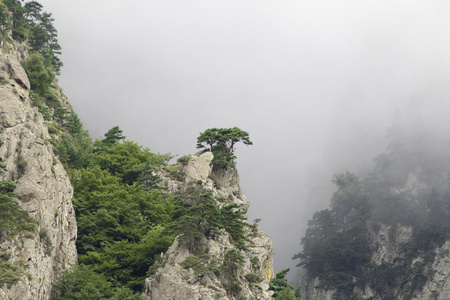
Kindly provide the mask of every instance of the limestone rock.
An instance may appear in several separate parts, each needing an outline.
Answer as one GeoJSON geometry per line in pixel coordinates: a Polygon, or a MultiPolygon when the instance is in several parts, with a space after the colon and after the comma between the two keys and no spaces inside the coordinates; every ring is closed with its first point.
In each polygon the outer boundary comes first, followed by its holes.
{"type": "MultiPolygon", "coordinates": [[[[174,243],[167,251],[162,260],[164,265],[150,278],[145,279],[145,287],[143,299],[150,300],[191,300],[208,299],[212,300],[219,299],[234,299],[227,294],[225,283],[221,274],[217,274],[211,271],[206,271],[201,274],[196,274],[192,268],[186,269],[181,264],[186,258],[195,255],[179,244],[177,239],[174,243]]],[[[249,250],[241,252],[245,259],[245,263],[238,275],[241,281],[242,290],[240,293],[241,299],[262,299],[267,300],[271,299],[272,291],[268,291],[269,286],[268,282],[273,275],[272,262],[272,243],[267,235],[259,231],[258,234],[260,238],[253,242],[249,250]],[[262,269],[266,271],[266,278],[261,282],[257,284],[248,283],[244,278],[245,274],[253,273],[251,259],[257,257],[261,261],[262,269]]],[[[230,244],[228,235],[224,232],[217,238],[207,240],[208,254],[215,259],[222,261],[228,249],[233,249],[233,245],[230,244]]]]}
{"type": "Polygon", "coordinates": [[[190,158],[187,165],[184,169],[185,175],[185,181],[188,182],[190,181],[197,182],[198,180],[205,181],[208,177],[211,171],[211,167],[210,164],[214,156],[211,152],[205,152],[198,155],[199,156],[195,155],[190,158]]]}
{"type": "MultiPolygon", "coordinates": [[[[395,263],[397,258],[401,261],[405,261],[407,267],[411,268],[415,262],[424,260],[423,253],[413,259],[405,259],[405,255],[401,250],[401,245],[411,241],[413,231],[412,227],[399,225],[392,226],[368,220],[366,224],[367,228],[366,236],[372,253],[370,261],[374,266],[378,266],[384,263],[395,263]]],[[[436,253],[433,264],[426,266],[426,274],[427,280],[421,290],[414,290],[413,295],[405,293],[405,283],[400,282],[397,286],[392,286],[395,297],[400,300],[412,299],[416,300],[429,299],[434,299],[439,300],[450,299],[450,242],[448,241],[441,247],[436,249],[436,253]]],[[[402,194],[409,201],[417,201],[417,198],[432,187],[420,180],[420,169],[416,169],[408,174],[404,185],[396,188],[391,188],[390,192],[394,195],[402,194]]],[[[301,283],[302,289],[302,299],[327,300],[334,299],[334,291],[320,288],[322,282],[317,278],[309,278],[306,273],[301,283]]],[[[358,299],[382,300],[372,287],[374,286],[370,279],[365,281],[365,286],[357,286],[353,291],[358,299]]],[[[444,173],[442,183],[438,179],[437,186],[442,186],[446,181],[447,175],[444,173]]]]}
{"type": "Polygon", "coordinates": [[[10,56],[6,58],[6,62],[10,76],[18,85],[25,89],[29,90],[30,88],[30,83],[25,71],[20,64],[16,57],[14,57],[18,55],[10,55],[10,56]]]}
{"type": "Polygon", "coordinates": [[[54,154],[51,145],[47,140],[49,136],[48,131],[41,114],[32,106],[28,91],[30,85],[25,73],[18,60],[17,55],[13,53],[8,55],[0,54],[0,65],[7,66],[8,74],[1,68],[3,77],[8,78],[6,83],[0,85],[0,139],[4,142],[0,149],[0,161],[7,166],[7,171],[0,175],[0,180],[8,180],[15,181],[17,185],[15,192],[23,197],[19,202],[20,208],[28,212],[30,216],[36,220],[37,226],[35,233],[24,237],[10,237],[4,235],[0,237],[0,251],[11,254],[10,262],[25,261],[25,270],[28,275],[23,277],[18,283],[9,288],[5,286],[0,287],[0,299],[49,299],[52,287],[56,278],[64,270],[69,268],[77,262],[77,257],[75,243],[77,232],[75,216],[71,200],[73,192],[69,179],[62,165],[54,154]],[[18,165],[19,157],[22,162],[18,165]]]}
{"type": "MultiPolygon", "coordinates": [[[[202,299],[217,300],[234,299],[227,291],[227,282],[226,275],[219,269],[206,269],[197,274],[192,268],[185,268],[182,263],[188,258],[196,255],[180,244],[177,237],[174,243],[162,257],[160,262],[161,266],[151,277],[145,280],[143,299],[150,300],[197,300],[202,299]]],[[[186,165],[179,163],[177,175],[162,171],[160,175],[162,180],[161,185],[167,188],[168,193],[178,193],[188,191],[192,189],[199,189],[221,199],[220,201],[216,200],[216,205],[220,207],[228,204],[236,203],[242,211],[246,212],[249,206],[249,202],[243,193],[239,185],[239,174],[233,165],[225,169],[214,169],[210,166],[213,156],[211,152],[200,152],[190,158],[186,165]]],[[[237,249],[245,260],[237,274],[241,288],[238,299],[259,299],[270,300],[273,292],[268,290],[269,286],[269,281],[273,276],[272,256],[273,252],[272,242],[269,236],[261,231],[256,225],[246,225],[246,236],[250,239],[246,243],[246,249],[237,249]],[[255,274],[263,280],[258,283],[248,282],[245,276],[251,273],[255,274]]],[[[215,236],[204,240],[202,244],[207,252],[207,260],[204,265],[221,265],[228,250],[237,248],[230,241],[230,235],[222,228],[215,236]]]]}
{"type": "Polygon", "coordinates": [[[427,282],[420,293],[413,298],[413,299],[417,300],[422,299],[430,299],[443,300],[450,299],[450,243],[448,240],[443,246],[437,249],[435,259],[432,265],[433,275],[427,282]]]}

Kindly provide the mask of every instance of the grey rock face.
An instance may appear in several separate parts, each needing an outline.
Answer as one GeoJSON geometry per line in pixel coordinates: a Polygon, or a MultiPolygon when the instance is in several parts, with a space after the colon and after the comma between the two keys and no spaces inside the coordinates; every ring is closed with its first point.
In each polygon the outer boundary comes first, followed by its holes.
{"type": "MultiPolygon", "coordinates": [[[[421,290],[415,290],[414,295],[410,296],[405,293],[403,285],[399,284],[393,292],[396,298],[400,300],[407,299],[421,300],[425,299],[434,300],[439,300],[450,299],[450,243],[448,240],[443,246],[435,250],[436,255],[432,264],[426,267],[426,271],[427,281],[421,290]]],[[[412,240],[412,227],[404,226],[398,226],[394,227],[368,220],[366,225],[368,229],[367,234],[369,245],[372,250],[371,263],[378,266],[384,263],[394,263],[396,258],[403,258],[406,256],[401,251],[401,245],[412,240]]],[[[409,174],[404,185],[398,188],[389,190],[394,195],[403,193],[409,201],[416,201],[423,191],[429,190],[430,186],[419,180],[418,171],[416,170],[409,174]]],[[[321,283],[318,278],[311,278],[306,275],[303,279],[302,286],[302,299],[323,300],[332,300],[334,295],[334,291],[321,288],[317,288],[321,283]]],[[[359,288],[355,288],[354,292],[356,295],[357,299],[364,299],[377,300],[382,298],[373,290],[370,281],[364,286],[359,288]]],[[[409,267],[413,266],[417,262],[423,261],[423,255],[408,261],[409,267]]],[[[447,178],[446,174],[443,178],[447,178]]]]}
{"type": "MultiPolygon", "coordinates": [[[[185,268],[182,264],[186,259],[195,255],[182,245],[176,239],[174,243],[162,257],[161,262],[162,266],[151,277],[146,279],[143,299],[150,300],[196,300],[203,299],[216,300],[235,299],[227,291],[226,285],[227,281],[224,274],[219,270],[206,270],[198,274],[191,268],[185,268]]],[[[171,193],[186,191],[190,186],[201,184],[203,190],[209,192],[213,195],[227,199],[226,204],[236,203],[243,211],[247,210],[249,203],[239,186],[239,175],[234,167],[213,172],[210,163],[213,155],[209,152],[195,154],[191,157],[186,166],[179,165],[178,170],[185,175],[184,180],[179,181],[162,174],[162,185],[168,187],[171,193]]],[[[246,225],[246,236],[251,240],[246,243],[248,250],[238,250],[244,258],[244,262],[237,275],[242,289],[239,294],[240,299],[259,299],[270,300],[273,292],[268,290],[269,282],[273,275],[272,257],[273,247],[269,236],[261,231],[256,225],[246,225]],[[249,283],[244,276],[251,273],[257,274],[263,280],[258,283],[249,283]]],[[[204,241],[208,256],[208,264],[216,260],[217,266],[221,264],[227,251],[231,249],[237,249],[230,241],[228,233],[223,229],[213,238],[209,238],[204,241]]],[[[216,205],[221,206],[226,205],[218,201],[216,205]]]]}
{"type": "Polygon", "coordinates": [[[416,297],[412,298],[418,300],[421,299],[430,299],[443,300],[450,299],[450,242],[447,241],[443,246],[437,249],[435,259],[432,265],[433,275],[427,282],[420,293],[416,297]]]}
{"type": "Polygon", "coordinates": [[[53,153],[51,144],[46,140],[50,138],[46,126],[41,114],[32,106],[28,91],[30,86],[28,79],[15,54],[0,54],[0,75],[7,81],[0,85],[0,138],[4,143],[0,148],[0,160],[7,165],[7,171],[0,174],[0,179],[14,181],[18,184],[15,192],[23,197],[19,202],[20,208],[28,212],[31,217],[35,219],[37,224],[35,233],[24,237],[17,237],[0,236],[0,251],[11,254],[10,262],[24,261],[27,275],[10,288],[6,286],[0,287],[0,299],[49,299],[52,287],[57,276],[64,270],[69,268],[77,262],[77,257],[75,243],[77,232],[75,216],[71,200],[73,192],[69,179],[62,165],[53,153]],[[21,166],[17,163],[20,157],[22,161],[21,166]]]}
{"type": "Polygon", "coordinates": [[[201,181],[205,181],[208,177],[211,171],[211,167],[210,164],[214,156],[211,152],[205,152],[198,156],[194,155],[189,159],[188,164],[185,168],[184,173],[185,171],[185,182],[203,180],[201,181]]]}

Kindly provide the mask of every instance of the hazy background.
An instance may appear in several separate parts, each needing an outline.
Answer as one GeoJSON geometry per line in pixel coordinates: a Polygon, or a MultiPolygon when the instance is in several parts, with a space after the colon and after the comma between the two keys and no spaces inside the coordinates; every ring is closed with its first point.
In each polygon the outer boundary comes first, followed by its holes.
{"type": "Polygon", "coordinates": [[[384,149],[386,132],[395,115],[429,124],[431,131],[448,130],[450,75],[450,1],[437,1],[318,1],[206,0],[202,1],[74,0],[41,0],[45,10],[52,13],[58,30],[64,65],[59,81],[62,88],[92,136],[98,138],[115,125],[121,126],[125,136],[157,152],[183,155],[196,152],[196,139],[200,132],[212,127],[239,127],[249,133],[254,145],[249,147],[238,146],[237,153],[242,189],[251,202],[249,221],[260,217],[263,230],[271,235],[274,242],[276,271],[297,264],[290,258],[299,251],[300,238],[306,223],[314,211],[326,207],[333,190],[330,180],[334,173],[348,170],[364,175],[373,167],[372,159],[384,149]]]}

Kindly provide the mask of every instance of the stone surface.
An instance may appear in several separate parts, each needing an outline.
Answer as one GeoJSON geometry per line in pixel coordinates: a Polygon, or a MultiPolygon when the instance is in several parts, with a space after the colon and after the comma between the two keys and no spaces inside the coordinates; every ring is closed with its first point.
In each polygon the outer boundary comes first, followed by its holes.
{"type": "Polygon", "coordinates": [[[7,58],[5,59],[9,74],[12,79],[21,87],[28,90],[30,89],[30,83],[25,71],[22,67],[20,63],[17,58],[17,53],[14,53],[5,57],[7,58]]]}
{"type": "Polygon", "coordinates": [[[211,167],[210,164],[213,158],[213,154],[210,152],[205,152],[198,155],[191,156],[186,167],[184,168],[185,176],[185,181],[187,182],[191,181],[196,182],[199,180],[205,181],[208,177],[211,171],[211,167]]]}
{"type": "Polygon", "coordinates": [[[75,243],[77,232],[75,216],[71,200],[73,192],[69,179],[62,165],[54,154],[51,145],[47,140],[49,136],[47,128],[41,114],[33,107],[28,93],[29,83],[24,71],[19,62],[17,53],[0,54],[0,75],[5,79],[0,86],[0,138],[4,143],[0,148],[0,161],[6,164],[8,170],[0,175],[0,180],[10,180],[18,183],[15,192],[23,197],[19,202],[20,207],[28,212],[30,216],[36,220],[37,225],[36,231],[33,235],[25,237],[16,237],[0,236],[0,251],[11,253],[10,262],[25,261],[28,276],[24,276],[18,283],[9,288],[5,286],[0,287],[0,299],[10,300],[15,299],[49,299],[52,287],[57,276],[77,262],[77,257],[75,243]],[[20,155],[26,163],[23,173],[19,169],[16,162],[20,155]]]}
{"type": "MultiPolygon", "coordinates": [[[[145,280],[143,299],[150,300],[197,300],[201,299],[216,300],[235,299],[227,294],[225,274],[221,271],[215,272],[208,270],[196,275],[193,269],[184,267],[180,264],[194,254],[180,244],[176,238],[174,243],[163,256],[161,260],[162,265],[155,274],[145,280]]],[[[237,203],[244,212],[248,209],[249,203],[239,186],[239,176],[237,170],[232,166],[227,169],[213,170],[210,165],[213,155],[209,152],[201,152],[191,157],[186,165],[179,164],[178,169],[182,176],[177,180],[165,172],[160,173],[162,180],[162,185],[168,188],[167,193],[174,193],[186,191],[194,187],[201,187],[203,191],[210,192],[214,196],[223,198],[222,202],[217,201],[215,205],[220,206],[237,203]]],[[[274,250],[269,236],[261,231],[256,225],[246,225],[246,235],[250,240],[246,242],[247,250],[239,250],[244,258],[244,262],[237,275],[241,284],[242,289],[239,295],[240,299],[259,299],[270,300],[273,292],[268,290],[269,286],[269,281],[273,276],[272,255],[274,250]],[[264,280],[257,284],[248,282],[244,276],[250,273],[256,273],[264,280]],[[257,271],[252,265],[251,260],[257,258],[258,264],[257,271]]],[[[221,264],[227,251],[236,247],[230,243],[230,238],[227,232],[222,229],[215,236],[204,241],[209,257],[209,264],[214,258],[221,264]]]]}
{"type": "MultiPolygon", "coordinates": [[[[422,290],[418,291],[411,297],[407,296],[402,289],[403,285],[399,284],[394,292],[397,300],[424,300],[422,299],[439,300],[450,299],[450,242],[448,241],[441,247],[436,249],[436,255],[433,264],[426,268],[427,280],[422,290]]],[[[412,234],[412,227],[400,226],[394,227],[379,223],[374,223],[369,220],[367,224],[368,229],[367,236],[372,253],[371,262],[375,265],[379,265],[383,263],[393,263],[395,258],[402,258],[405,256],[401,251],[401,245],[411,240],[412,234]]],[[[430,186],[420,180],[418,174],[418,170],[415,170],[408,175],[405,185],[391,190],[392,195],[403,193],[409,201],[414,201],[425,191],[430,189],[430,186]]],[[[310,278],[306,275],[301,282],[302,290],[302,299],[321,300],[329,300],[333,299],[334,290],[327,290],[315,287],[320,286],[319,278],[310,278]]],[[[359,299],[382,300],[371,287],[370,281],[366,286],[353,290],[359,299]]],[[[417,261],[422,261],[423,257],[420,256],[407,263],[411,266],[417,261]]],[[[443,178],[447,178],[447,174],[443,174],[443,178]]],[[[441,181],[436,183],[442,185],[441,181]]],[[[442,181],[447,184],[447,181],[443,180],[442,181]]]]}
{"type": "Polygon", "coordinates": [[[435,259],[432,265],[433,275],[427,282],[420,293],[413,298],[417,300],[423,299],[427,299],[444,300],[450,299],[450,242],[447,241],[443,246],[437,249],[435,259]]]}

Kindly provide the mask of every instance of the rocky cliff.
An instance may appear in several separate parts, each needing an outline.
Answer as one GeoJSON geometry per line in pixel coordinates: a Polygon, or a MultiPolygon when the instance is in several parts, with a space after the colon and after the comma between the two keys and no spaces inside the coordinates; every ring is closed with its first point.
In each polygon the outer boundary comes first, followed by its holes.
{"type": "MultiPolygon", "coordinates": [[[[244,247],[238,247],[233,243],[229,233],[224,228],[217,232],[211,237],[204,238],[200,251],[191,249],[181,242],[179,236],[165,254],[162,253],[158,266],[153,275],[145,281],[144,299],[164,300],[173,299],[183,300],[202,299],[270,299],[272,292],[268,290],[269,282],[273,275],[272,260],[272,243],[269,236],[261,231],[256,224],[246,224],[244,230],[247,237],[244,247]],[[227,267],[227,262],[232,253],[242,258],[231,271],[227,267]]],[[[161,185],[166,187],[168,192],[176,194],[190,189],[194,186],[201,189],[201,193],[209,193],[215,198],[215,204],[219,207],[236,203],[236,208],[246,212],[249,206],[249,202],[243,193],[239,185],[239,176],[234,166],[213,170],[210,164],[213,158],[212,152],[201,152],[189,158],[185,165],[179,163],[175,174],[183,174],[176,178],[166,172],[161,174],[162,178],[161,185]]]]}
{"type": "MultiPolygon", "coordinates": [[[[23,275],[16,284],[0,286],[0,299],[49,299],[52,287],[56,277],[65,269],[76,263],[77,257],[75,242],[77,235],[77,229],[75,216],[71,201],[73,191],[68,177],[62,165],[52,150],[52,146],[48,141],[50,137],[43,117],[33,105],[29,95],[30,89],[30,83],[24,70],[19,63],[19,58],[23,58],[26,54],[24,46],[3,41],[0,56],[0,138],[3,142],[0,148],[0,161],[6,165],[6,171],[0,174],[0,179],[16,182],[16,188],[14,192],[23,198],[18,199],[20,209],[26,210],[36,223],[36,230],[32,233],[20,236],[12,236],[0,231],[0,252],[9,258],[9,262],[20,266],[24,271],[23,275]]],[[[59,101],[65,101],[64,96],[59,92],[59,101]]]]}
{"type": "MultiPolygon", "coordinates": [[[[302,299],[320,300],[343,299],[399,299],[403,300],[436,299],[441,300],[450,299],[450,243],[448,239],[448,228],[445,221],[448,217],[446,206],[448,195],[443,191],[443,196],[439,196],[438,190],[444,191],[447,184],[447,176],[442,173],[438,176],[433,177],[433,182],[429,182],[419,167],[402,176],[406,179],[401,186],[391,187],[381,192],[371,192],[378,197],[384,196],[391,203],[398,201],[397,205],[402,202],[401,211],[397,211],[393,206],[383,211],[386,216],[390,210],[394,213],[384,220],[376,219],[376,201],[372,202],[372,208],[374,215],[365,221],[364,238],[367,242],[369,253],[368,261],[354,266],[357,271],[350,272],[346,271],[351,277],[351,288],[346,292],[339,291],[336,285],[332,285],[317,276],[310,276],[307,271],[301,282],[302,288],[302,299]],[[397,215],[397,220],[391,217],[397,215]]],[[[336,277],[327,276],[332,281],[337,281],[336,277]]],[[[332,274],[336,274],[340,270],[334,269],[332,274]]],[[[387,201],[384,205],[391,205],[387,201]]]]}

